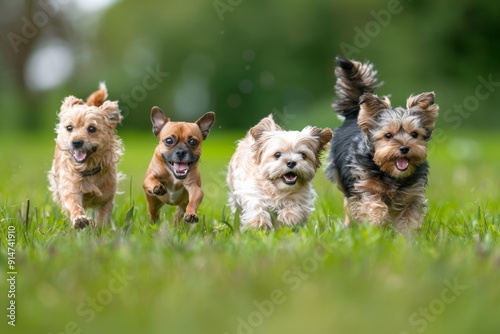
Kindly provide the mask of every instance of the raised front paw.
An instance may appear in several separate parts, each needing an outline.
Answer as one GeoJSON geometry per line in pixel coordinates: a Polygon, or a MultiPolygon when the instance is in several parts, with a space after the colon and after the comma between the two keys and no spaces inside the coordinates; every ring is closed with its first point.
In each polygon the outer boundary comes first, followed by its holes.
{"type": "Polygon", "coordinates": [[[164,184],[157,184],[153,189],[153,194],[157,196],[162,196],[166,194],[167,192],[166,188],[162,185],[164,184]]]}
{"type": "Polygon", "coordinates": [[[197,223],[199,220],[198,216],[194,213],[188,214],[190,213],[185,213],[184,216],[184,221],[188,223],[197,223]]]}
{"type": "Polygon", "coordinates": [[[89,225],[94,226],[94,224],[93,220],[88,218],[85,216],[79,216],[75,218],[74,218],[72,222],[72,227],[75,229],[82,229],[88,226],[89,225]]]}

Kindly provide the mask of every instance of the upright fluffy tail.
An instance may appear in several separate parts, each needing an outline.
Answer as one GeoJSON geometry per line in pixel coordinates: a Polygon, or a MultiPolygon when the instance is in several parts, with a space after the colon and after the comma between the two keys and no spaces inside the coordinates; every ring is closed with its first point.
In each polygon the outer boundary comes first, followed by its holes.
{"type": "Polygon", "coordinates": [[[106,86],[104,82],[101,82],[99,86],[99,90],[96,91],[89,96],[86,101],[87,105],[92,106],[96,106],[98,107],[102,105],[105,101],[108,95],[106,86]]]}
{"type": "Polygon", "coordinates": [[[363,63],[337,56],[336,61],[338,65],[335,70],[336,77],[337,77],[335,89],[338,98],[333,104],[334,109],[336,110],[338,114],[346,118],[356,118],[360,109],[359,106],[359,97],[365,93],[373,93],[375,89],[381,86],[383,82],[378,83],[376,77],[377,71],[373,69],[373,65],[369,62],[363,63]]]}

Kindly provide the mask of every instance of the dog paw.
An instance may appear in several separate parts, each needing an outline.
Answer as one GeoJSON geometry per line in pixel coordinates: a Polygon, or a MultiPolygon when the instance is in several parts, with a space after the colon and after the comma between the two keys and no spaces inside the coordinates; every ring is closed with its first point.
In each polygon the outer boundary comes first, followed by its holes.
{"type": "Polygon", "coordinates": [[[283,210],[278,214],[277,219],[278,225],[283,226],[288,226],[293,227],[304,223],[307,222],[308,218],[308,212],[303,210],[300,212],[296,212],[296,210],[283,210]]]}
{"type": "Polygon", "coordinates": [[[72,220],[72,227],[75,229],[82,229],[88,226],[89,225],[93,225],[93,221],[84,216],[79,216],[72,220]]]}
{"type": "Polygon", "coordinates": [[[198,216],[195,214],[187,214],[187,212],[184,216],[184,221],[190,223],[197,223],[199,220],[198,216]]]}
{"type": "Polygon", "coordinates": [[[153,194],[157,196],[162,196],[166,194],[167,192],[166,188],[161,184],[159,184],[153,188],[153,194]]]}
{"type": "Polygon", "coordinates": [[[386,205],[380,205],[376,203],[372,203],[367,205],[367,213],[368,219],[371,224],[375,226],[382,226],[386,224],[390,219],[388,212],[388,209],[386,205]]]}

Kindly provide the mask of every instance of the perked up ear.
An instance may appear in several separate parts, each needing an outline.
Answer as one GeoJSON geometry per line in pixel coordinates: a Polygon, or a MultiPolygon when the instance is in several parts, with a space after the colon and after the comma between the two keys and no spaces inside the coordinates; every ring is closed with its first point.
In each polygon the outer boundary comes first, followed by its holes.
{"type": "Polygon", "coordinates": [[[255,140],[257,140],[261,137],[264,132],[269,131],[267,132],[276,131],[282,131],[282,128],[274,122],[274,120],[272,114],[268,115],[270,116],[264,118],[256,125],[249,130],[250,133],[255,140]]]}
{"type": "Polygon", "coordinates": [[[84,103],[81,99],[77,98],[74,96],[67,96],[63,101],[61,108],[61,112],[64,112],[64,109],[72,107],[74,105],[83,105],[84,103]]]}
{"type": "Polygon", "coordinates": [[[434,103],[435,99],[435,92],[427,92],[414,96],[410,96],[407,100],[407,107],[410,112],[418,113],[419,116],[422,121],[424,127],[428,133],[426,137],[430,138],[434,129],[436,120],[439,110],[439,106],[434,103]]]}
{"type": "Polygon", "coordinates": [[[318,138],[317,139],[319,143],[318,152],[320,152],[326,148],[326,147],[330,142],[333,137],[333,133],[331,129],[327,128],[321,129],[323,128],[313,127],[309,127],[310,135],[316,138],[318,138]]]}
{"type": "Polygon", "coordinates": [[[108,95],[106,86],[104,83],[100,83],[100,85],[99,90],[98,90],[93,93],[88,97],[86,102],[88,106],[94,106],[98,107],[102,105],[106,99],[108,95]]]}
{"type": "Polygon", "coordinates": [[[159,107],[155,106],[154,106],[151,111],[151,116],[150,116],[153,127],[153,132],[156,137],[157,137],[161,130],[165,125],[167,123],[171,120],[165,116],[163,112],[159,107]]]}
{"type": "Polygon", "coordinates": [[[112,125],[116,127],[117,124],[121,123],[122,117],[117,101],[105,101],[100,107],[102,111],[106,114],[108,119],[112,125]]]}
{"type": "Polygon", "coordinates": [[[204,140],[208,137],[210,129],[215,121],[215,113],[213,112],[207,112],[195,122],[199,127],[202,133],[203,137],[204,140]]]}
{"type": "Polygon", "coordinates": [[[359,105],[360,103],[360,109],[358,117],[358,125],[363,132],[366,133],[371,129],[375,127],[377,123],[377,118],[381,111],[392,108],[391,107],[390,101],[386,95],[382,100],[376,95],[368,93],[364,93],[360,98],[359,105]]]}
{"type": "Polygon", "coordinates": [[[420,109],[425,110],[429,108],[429,106],[434,105],[435,97],[435,93],[433,92],[426,92],[415,96],[411,95],[407,100],[407,108],[410,109],[415,106],[418,106],[420,109]]]}

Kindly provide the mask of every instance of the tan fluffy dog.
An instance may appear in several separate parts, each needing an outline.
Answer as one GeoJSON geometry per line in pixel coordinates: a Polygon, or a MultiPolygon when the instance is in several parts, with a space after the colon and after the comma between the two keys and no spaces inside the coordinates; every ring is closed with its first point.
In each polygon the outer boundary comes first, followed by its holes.
{"type": "Polygon", "coordinates": [[[94,225],[94,221],[86,215],[86,208],[94,208],[98,210],[97,225],[101,225],[105,221],[109,220],[114,203],[114,197],[117,190],[117,184],[121,175],[117,171],[117,164],[123,152],[122,141],[115,135],[115,128],[120,123],[122,118],[117,101],[107,101],[107,90],[105,85],[101,84],[100,89],[89,96],[86,103],[80,99],[73,96],[65,97],[58,116],[59,122],[55,129],[57,134],[54,158],[52,168],[48,175],[50,186],[54,199],[70,217],[73,228],[83,228],[89,224],[94,225]]]}
{"type": "Polygon", "coordinates": [[[160,108],[153,107],[151,113],[151,119],[153,126],[153,133],[160,140],[144,178],[143,186],[147,201],[149,217],[152,222],[156,222],[159,217],[160,208],[165,204],[177,206],[174,223],[178,223],[182,218],[189,223],[198,223],[197,209],[203,198],[203,193],[201,187],[201,178],[198,168],[198,164],[202,151],[202,141],[206,139],[215,120],[215,113],[211,112],[206,113],[194,123],[182,122],[173,122],[163,114],[160,108]]]}

